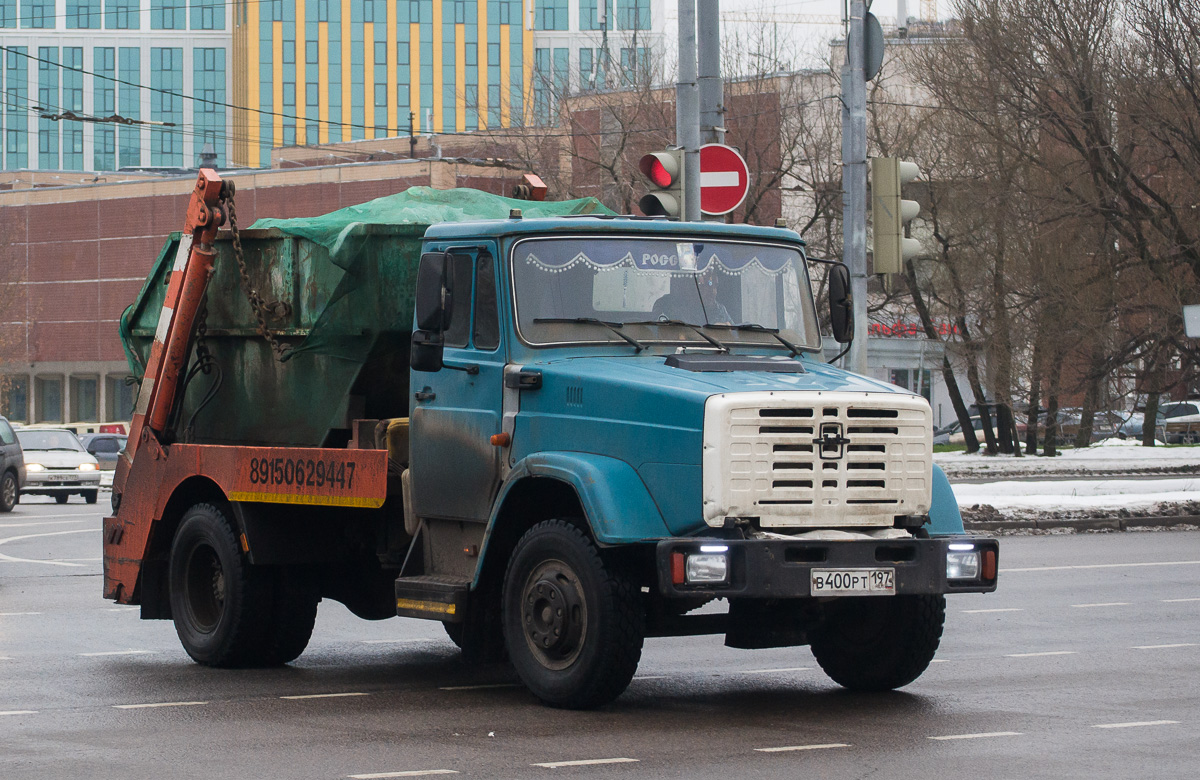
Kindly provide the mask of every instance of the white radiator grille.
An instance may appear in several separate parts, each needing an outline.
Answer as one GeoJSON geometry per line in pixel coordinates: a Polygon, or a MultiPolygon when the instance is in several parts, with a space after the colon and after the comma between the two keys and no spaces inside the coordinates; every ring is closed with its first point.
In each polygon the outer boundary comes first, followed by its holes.
{"type": "Polygon", "coordinates": [[[703,473],[705,522],[720,527],[726,517],[757,517],[762,527],[838,528],[891,526],[896,515],[926,514],[931,504],[932,451],[932,410],[923,398],[898,393],[758,392],[717,395],[708,399],[705,412],[703,473]]]}

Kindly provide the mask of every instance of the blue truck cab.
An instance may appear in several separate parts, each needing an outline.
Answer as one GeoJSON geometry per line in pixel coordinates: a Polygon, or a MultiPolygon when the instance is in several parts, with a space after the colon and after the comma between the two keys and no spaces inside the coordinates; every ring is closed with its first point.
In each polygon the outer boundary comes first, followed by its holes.
{"type": "MultiPolygon", "coordinates": [[[[795,232],[780,228],[603,217],[523,219],[515,212],[511,219],[434,225],[426,232],[417,280],[410,382],[409,461],[403,475],[406,526],[415,539],[395,588],[398,615],[440,620],[469,655],[507,654],[527,686],[544,702],[563,707],[593,707],[616,698],[633,678],[645,637],[719,633],[732,648],[808,646],[831,679],[854,690],[888,690],[913,682],[931,661],[940,639],[947,593],[993,591],[997,585],[997,541],[966,534],[946,478],[932,462],[932,413],[925,399],[825,363],[804,243],[795,232]]],[[[849,318],[844,294],[832,303],[834,320],[849,318]]]]}

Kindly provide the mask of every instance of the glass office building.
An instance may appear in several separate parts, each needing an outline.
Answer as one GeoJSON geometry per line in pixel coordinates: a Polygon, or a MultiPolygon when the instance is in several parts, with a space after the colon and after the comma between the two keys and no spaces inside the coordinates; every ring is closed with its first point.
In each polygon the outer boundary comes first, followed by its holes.
{"type": "Polygon", "coordinates": [[[233,39],[235,67],[247,75],[234,84],[234,103],[247,109],[234,111],[234,161],[250,165],[268,165],[272,147],[348,141],[398,136],[416,132],[451,133],[524,123],[527,119],[534,40],[525,29],[524,0],[236,0],[233,39]]]}
{"type": "Polygon", "coordinates": [[[223,0],[0,0],[0,139],[0,170],[112,171],[125,167],[192,167],[205,144],[212,144],[220,165],[228,164],[232,119],[229,107],[230,13],[223,0]]]}

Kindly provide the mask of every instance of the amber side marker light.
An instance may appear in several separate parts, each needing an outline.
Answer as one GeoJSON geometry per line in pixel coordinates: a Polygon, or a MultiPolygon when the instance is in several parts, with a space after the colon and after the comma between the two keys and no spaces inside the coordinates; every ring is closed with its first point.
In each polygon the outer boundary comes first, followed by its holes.
{"type": "Polygon", "coordinates": [[[983,580],[994,580],[997,576],[997,551],[988,549],[983,551],[983,580]]]}

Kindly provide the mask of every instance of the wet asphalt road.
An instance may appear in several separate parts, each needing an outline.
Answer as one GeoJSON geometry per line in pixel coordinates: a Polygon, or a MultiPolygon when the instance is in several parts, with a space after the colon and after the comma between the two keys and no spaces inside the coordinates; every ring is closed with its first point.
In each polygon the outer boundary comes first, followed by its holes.
{"type": "Polygon", "coordinates": [[[170,622],[139,621],[136,608],[118,607],[100,598],[100,506],[27,502],[0,518],[0,778],[329,778],[451,775],[467,778],[951,778],[1186,777],[1200,764],[1200,534],[1183,532],[1004,538],[999,593],[951,597],[943,644],[931,669],[904,691],[880,696],[844,693],[821,673],[807,648],[742,651],[724,648],[719,637],[648,640],[637,680],[616,703],[596,712],[562,712],[541,707],[503,666],[467,668],[438,624],[406,620],[363,622],[334,602],[322,602],[310,649],[290,667],[264,671],[211,670],[193,664],[181,650],[170,622]]]}

